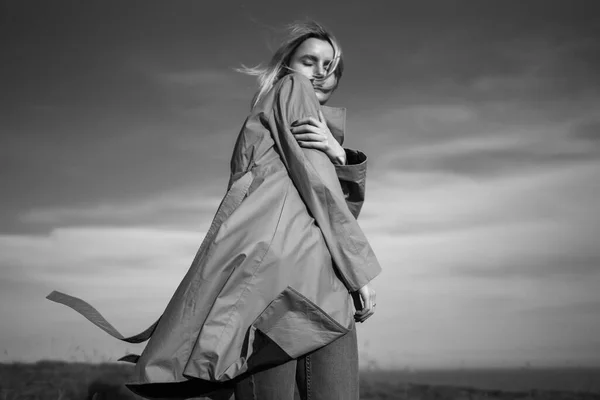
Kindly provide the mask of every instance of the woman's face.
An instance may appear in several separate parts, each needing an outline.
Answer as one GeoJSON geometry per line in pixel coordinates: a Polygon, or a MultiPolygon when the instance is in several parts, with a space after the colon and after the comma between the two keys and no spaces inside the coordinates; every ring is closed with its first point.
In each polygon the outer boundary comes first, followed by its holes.
{"type": "Polygon", "coordinates": [[[309,38],[300,44],[292,55],[290,60],[289,67],[293,70],[305,76],[312,82],[317,98],[321,105],[325,104],[328,100],[336,87],[336,78],[333,74],[325,80],[321,79],[326,76],[329,66],[333,59],[334,51],[330,43],[327,41],[315,38],[309,38]]]}

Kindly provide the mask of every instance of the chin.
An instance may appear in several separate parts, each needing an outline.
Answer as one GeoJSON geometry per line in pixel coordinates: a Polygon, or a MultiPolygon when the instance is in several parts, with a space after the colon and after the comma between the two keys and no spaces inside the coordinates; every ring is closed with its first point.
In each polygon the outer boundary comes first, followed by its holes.
{"type": "Polygon", "coordinates": [[[320,104],[323,105],[328,101],[329,97],[329,96],[317,92],[316,95],[317,98],[320,104]]]}

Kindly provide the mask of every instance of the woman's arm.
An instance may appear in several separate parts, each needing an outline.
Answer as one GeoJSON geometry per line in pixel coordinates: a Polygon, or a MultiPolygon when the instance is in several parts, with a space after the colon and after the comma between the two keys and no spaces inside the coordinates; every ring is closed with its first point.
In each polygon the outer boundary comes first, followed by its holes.
{"type": "Polygon", "coordinates": [[[323,234],[333,260],[340,273],[342,279],[349,291],[358,291],[381,272],[381,268],[364,234],[349,209],[334,166],[324,152],[313,149],[300,147],[290,130],[291,123],[302,118],[310,117],[319,118],[319,105],[309,80],[298,74],[290,74],[280,80],[276,86],[272,114],[269,119],[270,128],[274,135],[274,139],[291,178],[323,234]]]}
{"type": "Polygon", "coordinates": [[[313,117],[306,117],[292,122],[290,130],[298,142],[301,147],[319,150],[325,153],[334,165],[342,165],[346,164],[347,158],[346,151],[342,146],[343,136],[339,139],[333,135],[329,128],[326,120],[320,108],[318,111],[318,119],[313,117]]]}
{"type": "Polygon", "coordinates": [[[348,206],[354,217],[357,219],[364,202],[365,194],[365,189],[367,158],[365,154],[359,151],[349,149],[342,147],[343,137],[339,138],[331,133],[323,114],[319,109],[319,121],[311,117],[305,118],[292,122],[290,130],[301,147],[319,150],[325,153],[333,163],[348,206]]]}

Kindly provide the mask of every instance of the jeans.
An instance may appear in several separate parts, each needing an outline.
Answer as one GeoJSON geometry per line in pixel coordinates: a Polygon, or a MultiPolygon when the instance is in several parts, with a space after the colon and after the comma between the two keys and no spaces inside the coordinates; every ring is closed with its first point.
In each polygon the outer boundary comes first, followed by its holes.
{"type": "Polygon", "coordinates": [[[356,328],[353,322],[352,328],[348,333],[331,343],[304,356],[273,368],[258,372],[243,379],[235,384],[234,391],[236,400],[293,400],[298,397],[303,400],[359,400],[359,390],[358,354],[356,328]]]}

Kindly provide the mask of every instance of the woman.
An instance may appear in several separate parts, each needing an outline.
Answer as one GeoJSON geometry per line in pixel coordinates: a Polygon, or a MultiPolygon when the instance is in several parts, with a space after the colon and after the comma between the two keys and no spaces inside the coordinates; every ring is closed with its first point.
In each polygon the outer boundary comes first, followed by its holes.
{"type": "Polygon", "coordinates": [[[127,385],[132,391],[149,398],[182,398],[211,393],[215,396],[234,389],[237,399],[293,399],[295,378],[301,395],[314,399],[358,399],[358,364],[354,320],[363,322],[374,312],[375,294],[368,284],[380,271],[380,267],[356,220],[363,201],[366,157],[362,153],[341,148],[346,110],[323,107],[339,83],[343,68],[341,49],[334,37],[314,22],[293,25],[288,41],[282,45],[266,68],[243,69],[258,76],[260,87],[252,103],[252,109],[239,134],[231,160],[231,175],[227,192],[190,268],[158,321],[140,335],[124,338],[94,309],[83,301],[55,291],[48,298],[72,307],[110,334],[125,341],[138,343],[150,339],[141,356],[128,355],[121,360],[136,362],[134,381],[127,385]]]}

